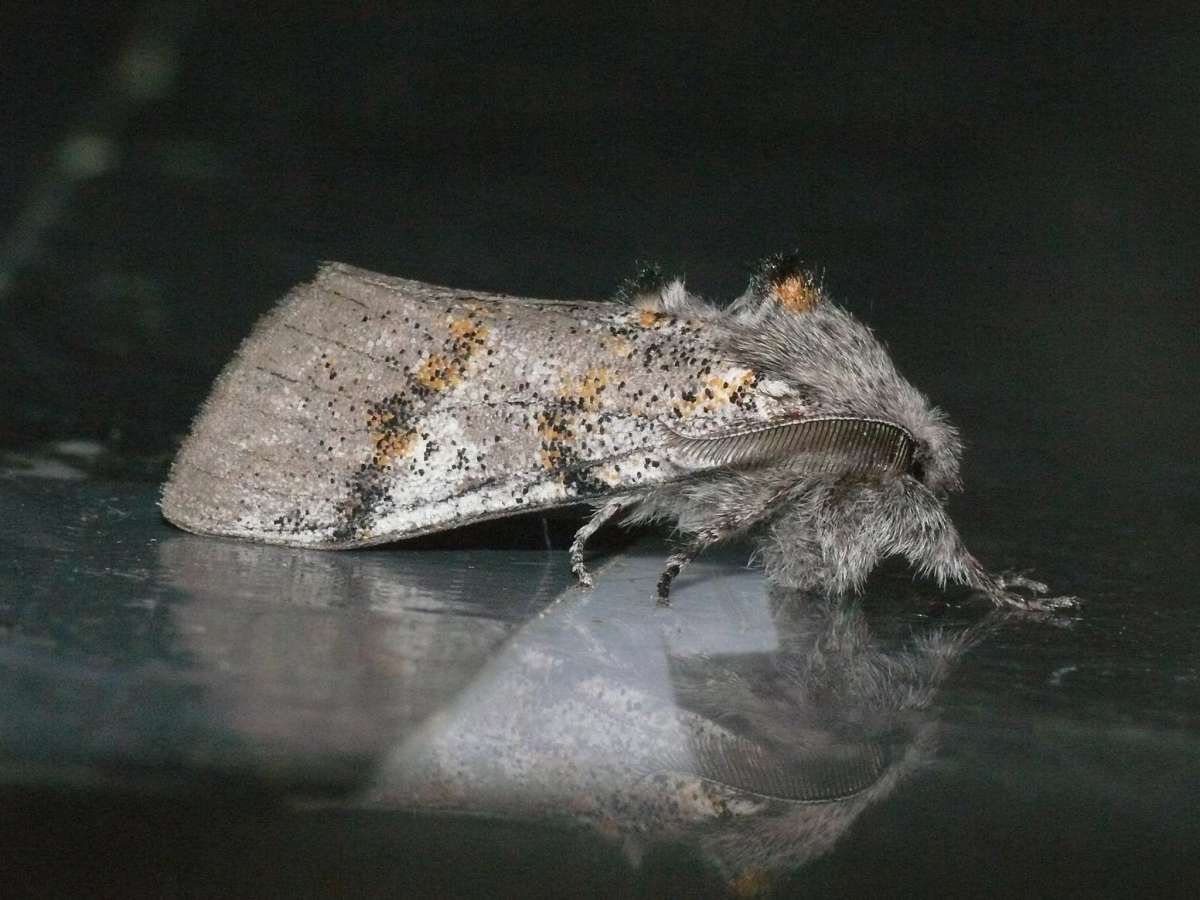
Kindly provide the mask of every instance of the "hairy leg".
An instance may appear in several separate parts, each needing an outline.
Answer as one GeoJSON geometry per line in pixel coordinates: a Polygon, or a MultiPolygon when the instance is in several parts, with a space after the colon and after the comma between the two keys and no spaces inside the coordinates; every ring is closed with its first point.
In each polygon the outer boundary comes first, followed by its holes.
{"type": "Polygon", "coordinates": [[[671,585],[674,579],[680,572],[684,566],[696,558],[706,545],[696,541],[692,541],[678,551],[669,556],[665,567],[656,585],[656,601],[659,606],[670,606],[669,596],[671,585]]]}
{"type": "Polygon", "coordinates": [[[731,537],[749,525],[744,519],[725,522],[723,527],[717,527],[706,529],[695,535],[680,549],[668,557],[667,562],[656,586],[656,603],[660,606],[670,606],[669,596],[672,583],[684,567],[698,556],[706,549],[731,537]]]}
{"type": "Polygon", "coordinates": [[[768,515],[772,504],[767,503],[735,511],[730,510],[720,515],[712,515],[712,524],[694,533],[689,541],[669,557],[656,586],[656,601],[659,606],[668,606],[671,584],[683,568],[708,548],[731,538],[745,531],[768,515]]]}
{"type": "Polygon", "coordinates": [[[794,484],[794,475],[761,471],[754,473],[733,472],[693,483],[683,488],[671,491],[657,491],[648,495],[630,515],[628,521],[646,521],[674,519],[680,532],[687,536],[687,542],[669,557],[656,586],[656,600],[659,605],[669,605],[670,586],[682,569],[706,549],[740,534],[774,513],[777,506],[794,484]]]}
{"type": "Polygon", "coordinates": [[[1078,599],[1073,597],[1029,597],[1013,592],[1011,588],[1022,588],[1039,595],[1047,593],[1046,585],[1019,575],[998,575],[989,573],[969,551],[936,497],[923,486],[910,479],[902,479],[878,488],[878,502],[852,506],[861,510],[864,537],[874,541],[885,554],[900,553],[924,574],[932,575],[941,585],[951,580],[985,593],[996,607],[1026,610],[1048,611],[1077,605],[1078,599]]]}
{"type": "Polygon", "coordinates": [[[630,501],[626,499],[613,499],[596,509],[592,516],[575,534],[569,553],[572,570],[582,587],[593,587],[593,580],[584,563],[584,554],[586,542],[607,522],[629,505],[630,501]]]}
{"type": "Polygon", "coordinates": [[[950,581],[982,591],[1000,608],[1045,611],[1076,605],[1076,597],[1031,597],[1013,592],[1014,588],[1040,595],[1048,591],[1045,585],[1019,575],[991,575],[968,550],[937,498],[913,479],[898,479],[876,484],[821,481],[799,487],[789,498],[785,512],[768,528],[762,550],[768,575],[775,583],[806,589],[822,589],[836,594],[860,589],[881,558],[892,555],[904,555],[922,574],[932,576],[943,586],[950,581]]]}

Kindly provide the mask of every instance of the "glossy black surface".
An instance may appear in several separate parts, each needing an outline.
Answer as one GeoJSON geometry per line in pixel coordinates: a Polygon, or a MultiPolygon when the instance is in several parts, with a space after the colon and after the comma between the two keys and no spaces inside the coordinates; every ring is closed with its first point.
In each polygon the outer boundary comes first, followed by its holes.
{"type": "Polygon", "coordinates": [[[230,3],[4,9],[6,123],[0,163],[0,854],[8,896],[690,896],[776,889],[784,896],[1190,896],[1200,875],[1200,635],[1195,401],[1200,383],[1196,306],[1197,36],[1178,20],[1046,12],[1029,19],[673,13],[504,14],[489,7],[295,10],[282,20],[230,3]],[[648,602],[667,542],[652,532],[607,549],[594,594],[572,588],[563,546],[574,522],[525,520],[369,553],[323,554],[204,539],[174,531],[157,516],[156,491],[172,449],[219,368],[258,315],[325,257],[434,282],[531,295],[603,297],[643,259],[659,259],[706,296],[736,295],[748,260],[794,245],[817,264],[831,292],[878,330],[909,377],[948,410],[967,436],[966,491],[950,508],[973,552],[994,568],[1022,569],[1088,602],[1067,617],[993,621],[981,605],[888,568],[845,610],[771,593],[734,547],[681,576],[669,611],[648,602]],[[670,804],[695,787],[654,778],[666,770],[723,786],[689,819],[670,804]],[[804,812],[813,798],[847,811],[835,827],[804,812]],[[936,631],[978,638],[970,650],[918,639],[936,631]],[[936,675],[898,660],[929,659],[933,647],[949,661],[936,675]],[[738,868],[748,845],[786,850],[738,868]]]}

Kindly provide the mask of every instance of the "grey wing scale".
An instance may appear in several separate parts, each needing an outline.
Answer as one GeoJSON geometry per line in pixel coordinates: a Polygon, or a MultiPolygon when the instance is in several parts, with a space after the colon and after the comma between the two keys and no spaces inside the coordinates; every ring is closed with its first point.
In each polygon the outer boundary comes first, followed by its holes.
{"type": "Polygon", "coordinates": [[[849,417],[823,417],[735,429],[693,437],[668,428],[668,444],[680,456],[693,464],[703,466],[753,466],[793,459],[798,470],[816,473],[867,474],[874,472],[898,474],[908,471],[913,461],[914,439],[907,430],[893,423],[880,420],[849,417]]]}

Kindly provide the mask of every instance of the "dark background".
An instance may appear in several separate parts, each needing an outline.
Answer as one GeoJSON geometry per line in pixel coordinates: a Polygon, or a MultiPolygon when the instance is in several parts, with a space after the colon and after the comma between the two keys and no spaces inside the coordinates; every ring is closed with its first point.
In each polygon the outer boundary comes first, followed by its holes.
{"type": "MultiPolygon", "coordinates": [[[[274,4],[198,3],[6,3],[0,11],[0,384],[0,452],[12,467],[59,453],[55,442],[84,438],[103,448],[85,463],[98,478],[156,482],[215,375],[260,313],[325,258],[431,282],[533,296],[604,297],[643,260],[657,260],[706,297],[733,298],[756,257],[794,247],[821,272],[831,292],[881,333],[904,372],[950,413],[968,438],[967,495],[954,503],[967,536],[991,526],[992,558],[1038,564],[1037,575],[1090,600],[1093,633],[1077,653],[1108,654],[1149,681],[1099,676],[1083,705],[1116,728],[1149,719],[1194,734],[1196,663],[1197,464],[1200,56],[1193,11],[1141,16],[1113,6],[1085,14],[1059,3],[1018,11],[663,5],[595,10],[580,4],[274,4]],[[1104,618],[1117,600],[1135,600],[1149,621],[1104,618]]],[[[813,871],[835,895],[847,879],[876,892],[868,875],[833,864],[813,871]]],[[[1159,866],[1183,840],[1170,822],[1189,809],[1165,810],[1159,866]]],[[[1073,851],[1100,866],[1094,884],[1108,884],[1104,841],[1073,851]]],[[[996,815],[1011,820],[1041,815],[1033,802],[996,815]]],[[[1071,884],[1071,872],[1048,873],[1043,884],[1071,884]]],[[[960,853],[987,841],[960,835],[960,853]]],[[[1133,859],[1134,836],[1114,845],[1133,859]]]]}
{"type": "Polygon", "coordinates": [[[621,12],[516,4],[287,4],[212,4],[6,4],[0,221],[5,229],[3,446],[80,435],[132,454],[168,453],[222,364],[259,314],[323,258],[435,282],[555,298],[604,296],[642,260],[658,260],[704,295],[730,299],[742,290],[747,265],[767,253],[795,247],[823,273],[831,291],[878,329],[909,376],[951,411],[975,446],[1017,452],[1077,477],[1080,456],[1095,457],[1111,474],[1142,479],[1148,466],[1194,482],[1193,441],[1181,432],[1200,376],[1195,361],[1200,56],[1189,16],[1067,13],[1059,4],[1035,14],[898,12],[678,6],[621,12]],[[88,179],[59,178],[53,161],[77,134],[100,134],[113,142],[112,165],[88,179]],[[161,49],[160,92],[138,99],[110,85],[141,45],[161,49]]]}

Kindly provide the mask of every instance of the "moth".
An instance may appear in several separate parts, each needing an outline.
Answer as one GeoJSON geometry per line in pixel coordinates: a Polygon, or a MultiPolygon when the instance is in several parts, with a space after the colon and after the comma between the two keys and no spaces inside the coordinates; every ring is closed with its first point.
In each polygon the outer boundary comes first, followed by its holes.
{"type": "Polygon", "coordinates": [[[992,575],[968,551],[943,506],[947,493],[959,489],[960,438],[943,413],[898,373],[884,347],[867,327],[828,298],[820,282],[792,256],[778,255],[761,262],[744,294],[722,309],[649,271],[625,286],[621,302],[540,300],[435,286],[333,263],[293,290],[257,326],[218,378],[175,459],[160,502],[164,517],[185,530],[309,548],[340,549],[379,544],[534,510],[586,503],[594,509],[569,548],[572,570],[585,587],[593,582],[584,562],[587,541],[608,521],[673,523],[680,540],[658,580],[657,597],[666,603],[672,582],[688,562],[714,544],[749,535],[770,578],[780,585],[838,593],[858,589],[881,558],[898,554],[942,585],[953,581],[985,593],[998,606],[1053,610],[1074,598],[1046,597],[1046,585],[1020,576],[992,575]]]}

